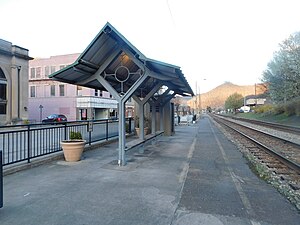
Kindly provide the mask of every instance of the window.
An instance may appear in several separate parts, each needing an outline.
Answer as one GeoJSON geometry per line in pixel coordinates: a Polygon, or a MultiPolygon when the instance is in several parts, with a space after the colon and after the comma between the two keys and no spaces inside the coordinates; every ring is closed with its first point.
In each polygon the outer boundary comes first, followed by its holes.
{"type": "Polygon", "coordinates": [[[5,84],[1,82],[0,85],[0,101],[6,101],[6,84],[5,84]]]}
{"type": "Polygon", "coordinates": [[[82,96],[82,86],[77,86],[77,96],[82,96]]]}
{"type": "Polygon", "coordinates": [[[102,97],[103,96],[103,92],[104,91],[100,90],[95,89],[95,96],[99,96],[102,97]]]}
{"type": "Polygon", "coordinates": [[[45,69],[45,76],[46,78],[49,74],[49,66],[46,66],[45,69]]]}
{"type": "Polygon", "coordinates": [[[63,69],[65,66],[66,65],[60,65],[60,69],[63,69]]]}
{"type": "Polygon", "coordinates": [[[0,103],[0,114],[6,114],[6,104],[4,104],[0,103]]]}
{"type": "Polygon", "coordinates": [[[65,85],[59,85],[59,96],[65,96],[65,85]]]}
{"type": "Polygon", "coordinates": [[[50,88],[50,96],[55,96],[55,85],[51,85],[50,88]]]}
{"type": "Polygon", "coordinates": [[[35,68],[31,68],[30,78],[35,78],[35,68]]]}
{"type": "Polygon", "coordinates": [[[0,114],[6,114],[6,106],[7,102],[6,98],[7,86],[7,81],[4,73],[0,67],[0,114]]]}
{"type": "Polygon", "coordinates": [[[99,96],[99,90],[96,89],[94,90],[95,92],[94,96],[99,96]]]}
{"type": "Polygon", "coordinates": [[[30,97],[33,97],[31,98],[36,97],[36,86],[30,86],[30,97]]]}
{"type": "Polygon", "coordinates": [[[56,72],[56,67],[55,66],[51,66],[51,74],[55,72],[56,72]]]}
{"type": "Polygon", "coordinates": [[[37,67],[36,70],[36,78],[41,78],[41,67],[37,67]]]}

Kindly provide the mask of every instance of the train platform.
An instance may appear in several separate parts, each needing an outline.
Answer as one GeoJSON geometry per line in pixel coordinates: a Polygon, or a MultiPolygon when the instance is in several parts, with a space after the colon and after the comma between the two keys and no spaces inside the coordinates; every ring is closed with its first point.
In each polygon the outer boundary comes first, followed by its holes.
{"type": "Polygon", "coordinates": [[[195,124],[188,126],[175,126],[176,135],[168,137],[162,136],[147,145],[143,154],[135,149],[127,152],[127,165],[123,167],[117,167],[117,142],[108,144],[93,150],[84,152],[84,159],[78,162],[68,163],[62,160],[54,160],[46,164],[5,176],[4,181],[4,206],[0,211],[0,225],[21,225],[25,224],[36,225],[129,225],[257,225],[299,225],[300,215],[296,208],[291,204],[271,186],[260,179],[250,170],[245,159],[235,145],[225,137],[208,117],[204,116],[195,124]]]}

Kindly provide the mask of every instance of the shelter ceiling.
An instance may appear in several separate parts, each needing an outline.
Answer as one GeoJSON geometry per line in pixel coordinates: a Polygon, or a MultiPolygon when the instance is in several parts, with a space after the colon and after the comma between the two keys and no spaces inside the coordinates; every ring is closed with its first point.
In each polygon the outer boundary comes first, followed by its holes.
{"type": "Polygon", "coordinates": [[[154,60],[147,58],[121,35],[114,27],[113,28],[108,22],[86,49],[73,64],[51,75],[50,78],[63,82],[84,86],[100,90],[106,90],[104,86],[98,80],[99,75],[103,77],[120,95],[127,92],[141,76],[147,75],[147,79],[135,90],[134,95],[141,97],[145,96],[159,83],[168,87],[177,94],[182,95],[194,95],[192,90],[181,71],[179,67],[154,60]]]}

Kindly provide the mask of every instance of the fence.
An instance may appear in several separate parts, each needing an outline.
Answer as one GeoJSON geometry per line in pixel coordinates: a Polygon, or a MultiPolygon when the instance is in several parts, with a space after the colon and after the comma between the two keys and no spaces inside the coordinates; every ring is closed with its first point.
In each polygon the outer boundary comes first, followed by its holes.
{"type": "MultiPolygon", "coordinates": [[[[80,131],[83,137],[87,142],[88,145],[111,138],[118,136],[119,127],[118,124],[118,120],[105,119],[101,120],[77,121],[62,124],[60,123],[51,125],[45,124],[31,124],[25,125],[3,126],[0,127],[0,150],[2,150],[2,162],[3,166],[23,161],[27,161],[29,164],[31,159],[53,153],[61,151],[60,141],[68,139],[70,131],[80,131]]],[[[126,132],[131,133],[133,132],[133,118],[126,118],[126,132]]]]}

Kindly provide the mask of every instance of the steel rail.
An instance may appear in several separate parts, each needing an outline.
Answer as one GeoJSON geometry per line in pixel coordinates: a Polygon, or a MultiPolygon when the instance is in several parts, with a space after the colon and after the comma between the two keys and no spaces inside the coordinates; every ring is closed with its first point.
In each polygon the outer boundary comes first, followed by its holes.
{"type": "Polygon", "coordinates": [[[299,174],[300,174],[300,165],[288,159],[279,153],[278,153],[265,145],[244,133],[234,128],[227,124],[222,121],[218,120],[219,123],[221,123],[232,130],[233,130],[246,138],[252,142],[256,145],[261,148],[267,153],[271,155],[277,159],[291,169],[295,171],[299,174]]]}
{"type": "Polygon", "coordinates": [[[231,119],[236,120],[242,121],[254,124],[275,129],[282,131],[289,132],[297,134],[300,134],[300,127],[292,126],[276,123],[263,121],[251,119],[241,118],[229,116],[225,116],[219,115],[218,116],[226,118],[226,117],[231,119]]]}

